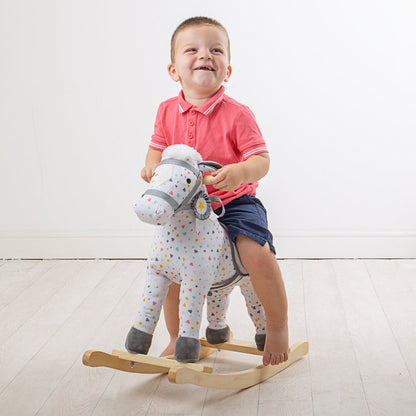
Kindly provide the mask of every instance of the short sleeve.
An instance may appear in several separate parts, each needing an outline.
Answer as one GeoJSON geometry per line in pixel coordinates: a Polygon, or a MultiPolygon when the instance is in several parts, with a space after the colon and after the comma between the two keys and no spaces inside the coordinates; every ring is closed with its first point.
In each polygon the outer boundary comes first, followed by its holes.
{"type": "Polygon", "coordinates": [[[151,137],[151,141],[149,146],[154,149],[162,151],[168,146],[165,133],[164,132],[164,121],[165,117],[164,114],[165,112],[164,107],[162,102],[159,106],[156,117],[154,128],[154,132],[151,137]]]}
{"type": "Polygon", "coordinates": [[[254,155],[262,153],[267,153],[268,151],[265,141],[252,111],[247,106],[243,106],[236,118],[235,123],[235,135],[236,147],[244,161],[245,160],[254,155]]]}

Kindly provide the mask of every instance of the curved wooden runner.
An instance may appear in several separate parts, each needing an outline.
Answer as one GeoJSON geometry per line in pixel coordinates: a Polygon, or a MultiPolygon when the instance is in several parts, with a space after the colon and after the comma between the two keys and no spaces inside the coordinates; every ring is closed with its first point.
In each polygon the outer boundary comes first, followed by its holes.
{"type": "MultiPolygon", "coordinates": [[[[82,361],[84,365],[92,367],[106,367],[122,371],[128,372],[148,374],[167,374],[171,368],[181,366],[193,369],[195,371],[203,371],[212,372],[212,367],[205,366],[198,364],[179,363],[173,359],[173,356],[163,357],[157,357],[139,354],[131,354],[125,351],[113,350],[112,355],[101,351],[89,350],[84,353],[82,361]]],[[[216,351],[216,348],[204,347],[201,346],[200,360],[216,351]]]]}
{"type": "MultiPolygon", "coordinates": [[[[178,384],[192,384],[204,387],[220,389],[243,389],[257,384],[282,371],[308,353],[309,346],[307,342],[299,342],[290,347],[288,361],[275,366],[268,366],[260,365],[254,368],[243,371],[231,373],[212,374],[212,367],[199,364],[183,363],[175,361],[172,356],[163,358],[139,354],[131,354],[127,352],[115,350],[110,354],[100,351],[86,351],[83,356],[84,365],[95,367],[106,367],[128,372],[151,374],[168,374],[169,381],[178,384]]],[[[204,358],[219,349],[227,350],[258,355],[262,355],[262,352],[258,351],[254,343],[238,340],[232,340],[214,346],[207,343],[206,339],[201,339],[201,350],[200,359],[204,358]]]]}
{"type": "MultiPolygon", "coordinates": [[[[242,389],[250,387],[259,383],[269,378],[282,371],[308,353],[309,347],[308,342],[298,342],[291,347],[289,351],[289,356],[287,361],[275,366],[268,366],[260,365],[254,368],[243,371],[231,373],[213,374],[209,374],[201,372],[197,372],[189,368],[175,367],[169,371],[168,376],[170,382],[178,384],[192,384],[204,387],[220,389],[242,389]]],[[[232,341],[228,347],[224,344],[219,348],[237,351],[232,348],[232,341]]]]}

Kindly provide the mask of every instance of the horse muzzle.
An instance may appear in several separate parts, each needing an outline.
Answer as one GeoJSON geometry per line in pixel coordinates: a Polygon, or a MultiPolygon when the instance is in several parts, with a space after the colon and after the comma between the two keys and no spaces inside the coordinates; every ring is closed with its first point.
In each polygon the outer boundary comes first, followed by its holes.
{"type": "Polygon", "coordinates": [[[146,223],[154,225],[164,225],[168,220],[174,214],[174,210],[170,204],[165,200],[157,196],[152,195],[144,194],[139,201],[139,202],[134,205],[134,210],[140,220],[146,223]]]}

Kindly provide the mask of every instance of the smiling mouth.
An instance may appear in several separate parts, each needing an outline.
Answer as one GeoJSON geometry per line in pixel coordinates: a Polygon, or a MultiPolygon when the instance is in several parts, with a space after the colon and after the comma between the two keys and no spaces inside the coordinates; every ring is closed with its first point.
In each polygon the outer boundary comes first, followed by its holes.
{"type": "Polygon", "coordinates": [[[194,69],[197,70],[210,71],[214,71],[214,69],[208,66],[201,66],[194,69]]]}

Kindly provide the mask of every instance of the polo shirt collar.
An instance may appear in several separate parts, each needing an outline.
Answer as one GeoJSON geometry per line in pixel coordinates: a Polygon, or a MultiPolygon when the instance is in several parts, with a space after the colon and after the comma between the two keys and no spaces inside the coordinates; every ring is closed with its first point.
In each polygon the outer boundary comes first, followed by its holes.
{"type": "Polygon", "coordinates": [[[223,99],[225,91],[225,87],[221,86],[220,90],[206,103],[199,107],[197,107],[185,101],[183,91],[180,92],[178,98],[178,109],[180,113],[185,113],[191,108],[203,114],[208,115],[223,99]]]}

